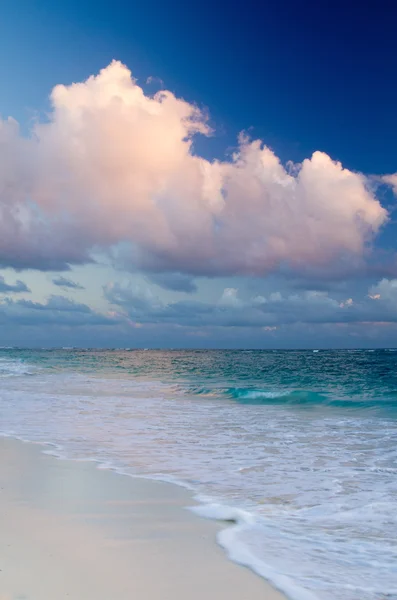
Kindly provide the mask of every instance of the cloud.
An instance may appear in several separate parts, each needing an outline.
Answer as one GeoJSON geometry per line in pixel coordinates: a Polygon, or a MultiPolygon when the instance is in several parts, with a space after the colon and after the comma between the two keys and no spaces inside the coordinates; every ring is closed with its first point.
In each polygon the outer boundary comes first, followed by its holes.
{"type": "Polygon", "coordinates": [[[369,293],[369,297],[372,299],[379,300],[383,303],[390,304],[392,307],[395,306],[397,311],[397,279],[390,280],[385,278],[379,282],[375,285],[370,288],[369,293]]]}
{"type": "Polygon", "coordinates": [[[3,276],[0,276],[0,294],[5,293],[30,293],[31,291],[28,287],[23,281],[19,280],[17,280],[15,284],[7,284],[3,276]]]}
{"type": "Polygon", "coordinates": [[[287,294],[276,291],[266,295],[257,295],[246,299],[240,298],[237,288],[226,288],[216,303],[208,303],[190,300],[165,303],[146,288],[133,287],[114,283],[108,284],[104,289],[104,295],[109,302],[121,308],[125,317],[135,323],[157,324],[171,324],[188,327],[248,327],[270,329],[297,324],[332,324],[397,322],[397,280],[382,279],[377,285],[371,287],[366,295],[356,298],[347,297],[341,300],[323,291],[309,291],[287,294]]]}
{"type": "Polygon", "coordinates": [[[96,312],[87,305],[81,303],[77,303],[62,296],[52,296],[44,303],[35,302],[24,300],[16,300],[6,299],[0,302],[0,323],[35,326],[49,325],[68,326],[91,326],[114,325],[121,321],[116,312],[111,315],[106,315],[96,312]]]}
{"type": "Polygon", "coordinates": [[[153,76],[149,76],[146,81],[146,84],[149,85],[156,85],[157,87],[164,88],[164,83],[162,79],[158,77],[153,76]]]}
{"type": "Polygon", "coordinates": [[[115,61],[96,76],[69,86],[57,85],[51,93],[52,110],[47,123],[36,123],[29,139],[20,135],[17,123],[11,119],[0,121],[0,265],[45,270],[66,270],[71,265],[90,261],[98,250],[123,260],[131,269],[198,275],[262,275],[287,267],[297,272],[309,268],[338,268],[339,262],[363,262],[378,231],[387,220],[387,213],[374,196],[366,177],[344,168],[319,150],[299,165],[283,166],[275,154],[259,140],[251,140],[240,134],[237,149],[230,160],[210,161],[195,155],[193,145],[196,134],[211,135],[205,112],[164,89],[153,96],[145,95],[125,65],[115,61]]]}
{"type": "Polygon", "coordinates": [[[64,288],[81,290],[85,289],[84,286],[80,285],[80,284],[73,281],[62,276],[58,276],[52,280],[52,283],[57,286],[64,288]]]}
{"type": "Polygon", "coordinates": [[[193,293],[197,291],[197,286],[191,277],[187,275],[180,273],[157,273],[148,275],[148,279],[160,287],[167,290],[189,293],[189,294],[193,293]]]}
{"type": "Polygon", "coordinates": [[[382,177],[383,182],[391,186],[395,194],[397,195],[397,172],[396,174],[388,175],[382,177]]]}

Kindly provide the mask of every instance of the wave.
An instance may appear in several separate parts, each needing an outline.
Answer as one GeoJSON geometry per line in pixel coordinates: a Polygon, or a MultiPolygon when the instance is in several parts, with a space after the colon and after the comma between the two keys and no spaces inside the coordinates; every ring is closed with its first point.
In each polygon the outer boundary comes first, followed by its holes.
{"type": "Polygon", "coordinates": [[[224,392],[224,394],[240,403],[249,404],[276,404],[302,406],[314,406],[319,405],[340,408],[360,409],[389,408],[397,409],[397,399],[396,395],[389,392],[385,395],[370,396],[366,397],[361,394],[356,396],[352,395],[338,397],[335,393],[329,392],[321,392],[309,390],[275,390],[277,391],[247,388],[230,388],[224,392]]]}
{"type": "MultiPolygon", "coordinates": [[[[323,407],[360,410],[385,410],[397,412],[397,391],[390,386],[383,386],[379,385],[371,390],[360,390],[358,386],[340,386],[334,389],[323,390],[319,380],[313,382],[317,389],[296,389],[292,387],[272,386],[270,381],[268,385],[260,386],[248,385],[229,387],[224,387],[219,384],[204,386],[187,381],[179,383],[169,378],[163,381],[161,376],[156,380],[149,381],[138,378],[123,382],[126,389],[119,390],[120,395],[142,393],[146,395],[151,392],[157,394],[202,396],[217,400],[227,399],[245,405],[275,405],[298,408],[323,407]]],[[[0,359],[0,379],[35,375],[39,372],[51,374],[60,374],[53,364],[43,364],[39,365],[23,358],[12,358],[2,355],[0,359]]],[[[72,373],[65,371],[65,376],[71,377],[75,376],[79,378],[82,373],[72,373]]],[[[84,387],[92,387],[92,380],[83,380],[84,387]]],[[[115,369],[126,369],[123,365],[116,365],[115,369]]],[[[96,375],[95,382],[100,381],[96,375]]]]}
{"type": "Polygon", "coordinates": [[[327,392],[302,389],[293,390],[289,389],[271,389],[252,387],[208,388],[193,386],[188,386],[187,392],[196,395],[231,399],[241,404],[256,405],[274,405],[297,406],[307,407],[310,406],[324,406],[340,408],[361,409],[369,409],[380,408],[397,409],[397,395],[390,391],[383,395],[380,391],[379,395],[365,396],[363,394],[339,395],[334,392],[327,392]]]}
{"type": "Polygon", "coordinates": [[[0,378],[4,378],[18,376],[29,375],[33,375],[33,371],[31,365],[26,365],[23,361],[17,360],[6,359],[0,358],[0,378]]]}
{"type": "MultiPolygon", "coordinates": [[[[235,507],[213,503],[204,503],[197,506],[189,507],[189,510],[202,517],[227,523],[229,527],[222,529],[217,535],[217,539],[218,543],[225,551],[230,560],[248,568],[271,583],[276,588],[295,600],[319,600],[310,591],[299,586],[292,579],[261,560],[250,551],[246,544],[239,540],[241,534],[255,527],[257,520],[255,515],[245,510],[235,507]]],[[[200,496],[196,498],[200,501],[200,496]]]]}

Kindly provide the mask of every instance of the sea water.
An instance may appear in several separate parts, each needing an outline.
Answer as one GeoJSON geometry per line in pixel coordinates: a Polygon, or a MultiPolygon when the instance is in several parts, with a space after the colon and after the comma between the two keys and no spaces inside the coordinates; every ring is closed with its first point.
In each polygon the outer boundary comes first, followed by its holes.
{"type": "Polygon", "coordinates": [[[206,351],[44,350],[0,349],[0,432],[27,440],[52,444],[55,453],[66,458],[97,460],[101,465],[125,473],[175,481],[194,489],[201,501],[197,510],[204,516],[228,521],[218,539],[232,560],[245,564],[272,582],[294,600],[375,600],[397,598],[397,353],[389,350],[363,351],[206,351]]]}

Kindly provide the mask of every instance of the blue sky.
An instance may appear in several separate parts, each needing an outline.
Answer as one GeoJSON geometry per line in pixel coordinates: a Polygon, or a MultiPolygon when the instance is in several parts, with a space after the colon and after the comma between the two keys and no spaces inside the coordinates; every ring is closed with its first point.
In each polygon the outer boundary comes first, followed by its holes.
{"type": "Polygon", "coordinates": [[[261,4],[202,3],[195,9],[181,2],[143,4],[127,2],[38,2],[6,1],[2,4],[0,26],[0,116],[4,119],[0,147],[0,219],[3,242],[0,246],[0,345],[38,345],[214,347],[317,347],[396,346],[397,300],[393,179],[381,179],[397,171],[395,156],[397,86],[394,76],[397,48],[394,27],[396,7],[383,1],[371,7],[343,3],[261,4]],[[167,101],[148,101],[160,89],[171,91],[167,101]],[[122,107],[114,104],[108,86],[116,86],[122,107]],[[108,67],[95,86],[83,83],[108,67]],[[66,86],[51,102],[48,96],[57,84],[66,86]],[[124,83],[128,67],[137,83],[124,83]],[[134,99],[144,94],[144,107],[139,108],[134,99]],[[8,121],[9,116],[19,122],[19,132],[8,121]],[[109,67],[113,59],[127,67],[109,67]],[[81,82],[80,93],[68,85],[81,82]],[[77,147],[84,158],[75,161],[77,147]]]}

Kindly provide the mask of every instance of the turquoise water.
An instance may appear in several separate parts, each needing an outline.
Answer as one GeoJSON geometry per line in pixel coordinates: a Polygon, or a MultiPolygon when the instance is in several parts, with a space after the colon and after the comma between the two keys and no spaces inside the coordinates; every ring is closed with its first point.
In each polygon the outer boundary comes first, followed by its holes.
{"type": "Polygon", "coordinates": [[[196,491],[201,501],[199,510],[204,516],[236,521],[220,534],[219,540],[232,559],[248,565],[295,599],[309,600],[397,598],[397,352],[389,350],[363,351],[154,351],[28,350],[0,349],[0,431],[29,440],[51,443],[55,454],[76,459],[88,458],[125,473],[177,481],[196,491]]]}

